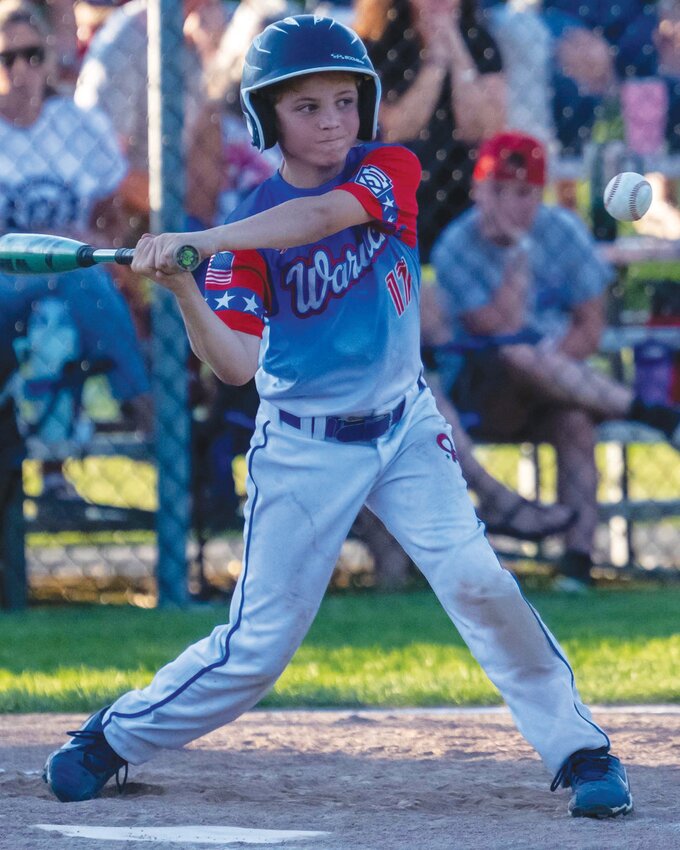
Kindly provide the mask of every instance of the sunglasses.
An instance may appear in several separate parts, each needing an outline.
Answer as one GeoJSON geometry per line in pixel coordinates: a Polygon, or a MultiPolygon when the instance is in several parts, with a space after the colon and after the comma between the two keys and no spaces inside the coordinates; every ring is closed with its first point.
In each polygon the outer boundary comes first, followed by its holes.
{"type": "Polygon", "coordinates": [[[12,70],[17,60],[21,58],[28,64],[33,67],[41,66],[45,59],[45,49],[41,46],[36,45],[14,50],[9,50],[0,52],[0,66],[8,70],[12,70]]]}

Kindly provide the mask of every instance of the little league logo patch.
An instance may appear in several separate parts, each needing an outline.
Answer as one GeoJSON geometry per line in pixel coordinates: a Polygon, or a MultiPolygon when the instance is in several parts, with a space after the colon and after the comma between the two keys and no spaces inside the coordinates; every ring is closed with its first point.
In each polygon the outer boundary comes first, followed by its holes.
{"type": "Polygon", "coordinates": [[[445,433],[439,433],[436,439],[438,445],[453,462],[458,462],[457,454],[450,437],[445,433]]]}
{"type": "Polygon", "coordinates": [[[365,187],[377,198],[379,198],[392,190],[393,186],[391,179],[380,169],[373,165],[364,165],[359,170],[355,178],[354,182],[365,187]]]}

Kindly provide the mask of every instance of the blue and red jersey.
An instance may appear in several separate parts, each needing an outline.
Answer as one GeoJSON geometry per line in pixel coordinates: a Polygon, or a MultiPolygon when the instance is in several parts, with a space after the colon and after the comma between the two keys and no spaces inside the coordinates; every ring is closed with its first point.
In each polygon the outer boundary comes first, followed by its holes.
{"type": "Polygon", "coordinates": [[[256,380],[259,396],[299,416],[362,413],[383,409],[402,395],[417,380],[420,370],[419,309],[420,271],[416,232],[416,192],[421,176],[420,162],[411,152],[401,146],[372,143],[351,148],[342,172],[329,182],[309,190],[291,186],[277,173],[256,189],[234,213],[230,220],[240,220],[298,197],[320,195],[333,190],[349,191],[374,219],[367,224],[347,228],[317,242],[288,249],[241,250],[217,254],[211,259],[205,279],[205,299],[221,320],[232,329],[262,337],[263,343],[256,380]]]}

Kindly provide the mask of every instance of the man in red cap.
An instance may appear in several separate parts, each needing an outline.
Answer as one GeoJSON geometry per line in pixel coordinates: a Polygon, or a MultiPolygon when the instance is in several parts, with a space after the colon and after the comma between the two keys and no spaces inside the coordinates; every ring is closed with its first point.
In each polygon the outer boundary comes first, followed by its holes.
{"type": "Polygon", "coordinates": [[[579,511],[578,519],[565,534],[565,552],[559,565],[564,589],[582,590],[591,583],[592,547],[597,521],[597,471],[595,461],[596,423],[609,419],[633,419],[662,430],[673,445],[680,448],[680,410],[671,407],[644,405],[627,387],[594,370],[584,361],[598,350],[604,323],[604,292],[614,273],[598,254],[593,240],[582,221],[567,209],[543,205],[543,191],[546,181],[546,155],[540,141],[516,131],[495,135],[481,146],[474,173],[474,207],[450,224],[441,235],[431,255],[438,279],[437,302],[447,317],[453,342],[439,360],[442,383],[471,435],[484,439],[548,441],[555,446],[558,466],[558,500],[579,511]]]}

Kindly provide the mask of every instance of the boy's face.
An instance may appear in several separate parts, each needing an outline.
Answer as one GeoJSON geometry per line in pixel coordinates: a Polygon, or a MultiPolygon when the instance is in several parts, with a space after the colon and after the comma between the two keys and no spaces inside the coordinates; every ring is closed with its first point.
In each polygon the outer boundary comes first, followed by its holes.
{"type": "Polygon", "coordinates": [[[356,144],[359,127],[357,75],[333,72],[313,74],[298,79],[280,93],[275,104],[279,142],[288,166],[300,165],[322,170],[333,169],[344,164],[349,149],[356,144]]]}
{"type": "Polygon", "coordinates": [[[522,179],[489,179],[473,183],[473,196],[480,213],[482,231],[486,237],[501,244],[512,244],[528,232],[532,226],[543,195],[542,187],[531,184],[522,179]]]}

